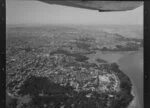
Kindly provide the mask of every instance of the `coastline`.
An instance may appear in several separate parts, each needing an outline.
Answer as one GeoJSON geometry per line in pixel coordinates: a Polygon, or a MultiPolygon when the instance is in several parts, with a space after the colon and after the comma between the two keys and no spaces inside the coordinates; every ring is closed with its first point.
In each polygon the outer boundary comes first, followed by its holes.
{"type": "Polygon", "coordinates": [[[134,67],[128,65],[124,67],[123,65],[128,64],[127,59],[128,56],[124,56],[124,58],[120,59],[118,62],[120,69],[121,70],[127,75],[129,76],[133,85],[132,88],[132,94],[134,97],[134,98],[128,107],[129,108],[143,108],[142,106],[144,105],[141,103],[144,103],[140,101],[142,101],[141,97],[143,95],[139,93],[141,93],[141,89],[139,92],[139,86],[137,82],[141,76],[142,75],[141,71],[142,72],[144,71],[140,69],[143,69],[143,63],[139,63],[144,61],[141,61],[142,56],[141,56],[143,49],[140,49],[142,50],[132,53],[129,54],[130,62],[132,62],[131,65],[132,63],[134,67]],[[137,75],[136,79],[135,77],[134,79],[134,74],[131,72],[134,71],[138,72],[137,75]],[[123,63],[124,59],[126,63],[123,63]],[[136,67],[138,66],[138,68],[134,68],[136,67]],[[141,60],[139,60],[140,58],[141,60]]]}
{"type": "Polygon", "coordinates": [[[138,104],[137,106],[138,102],[138,99],[136,94],[135,87],[132,81],[132,85],[133,84],[131,93],[134,97],[134,98],[129,105],[128,108],[138,108],[138,104]]]}

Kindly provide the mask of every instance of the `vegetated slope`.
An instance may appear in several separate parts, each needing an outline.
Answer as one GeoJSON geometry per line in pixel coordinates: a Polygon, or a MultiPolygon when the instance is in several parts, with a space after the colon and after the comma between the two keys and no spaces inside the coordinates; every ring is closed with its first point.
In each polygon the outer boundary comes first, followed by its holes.
{"type": "Polygon", "coordinates": [[[118,107],[122,108],[126,108],[129,104],[133,98],[131,91],[132,85],[130,79],[117,68],[119,67],[115,64],[103,64],[99,65],[99,66],[95,64],[89,63],[85,60],[79,61],[75,58],[79,55],[74,56],[63,53],[58,53],[56,52],[48,56],[37,56],[33,57],[30,56],[22,61],[14,61],[17,63],[13,67],[9,68],[8,73],[7,92],[18,99],[16,107],[19,108],[29,108],[38,107],[36,108],[45,107],[58,107],[71,108],[69,107],[77,108],[81,107],[96,108],[114,108],[118,107]]]}

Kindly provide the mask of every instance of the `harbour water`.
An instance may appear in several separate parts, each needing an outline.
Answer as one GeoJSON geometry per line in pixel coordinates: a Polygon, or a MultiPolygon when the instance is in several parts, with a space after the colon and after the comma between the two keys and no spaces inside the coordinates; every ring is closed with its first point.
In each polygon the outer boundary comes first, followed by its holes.
{"type": "Polygon", "coordinates": [[[143,108],[143,52],[141,51],[137,51],[139,52],[132,53],[129,55],[123,56],[125,57],[120,58],[118,62],[120,66],[120,68],[124,73],[125,71],[125,74],[129,76],[133,84],[133,91],[135,95],[135,104],[134,102],[135,106],[133,107],[132,105],[132,108],[143,108]]]}
{"type": "Polygon", "coordinates": [[[119,66],[120,69],[131,79],[133,86],[132,92],[135,97],[133,101],[129,106],[129,108],[143,108],[143,50],[139,50],[141,51],[124,52],[97,52],[96,54],[92,54],[88,56],[89,58],[89,62],[94,62],[95,60],[95,59],[99,58],[107,61],[111,63],[114,62],[116,62],[119,66]]]}

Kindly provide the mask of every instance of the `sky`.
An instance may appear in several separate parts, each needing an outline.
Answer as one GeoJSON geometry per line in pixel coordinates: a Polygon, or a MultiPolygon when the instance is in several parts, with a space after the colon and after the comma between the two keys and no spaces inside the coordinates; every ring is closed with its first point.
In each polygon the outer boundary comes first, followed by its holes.
{"type": "Polygon", "coordinates": [[[139,25],[143,25],[143,6],[141,6],[135,9],[130,11],[118,12],[99,12],[96,10],[92,10],[77,8],[65,6],[57,5],[52,5],[37,1],[27,0],[6,0],[6,24],[94,24],[98,25],[103,24],[112,25],[134,25],[138,24],[139,25]]]}

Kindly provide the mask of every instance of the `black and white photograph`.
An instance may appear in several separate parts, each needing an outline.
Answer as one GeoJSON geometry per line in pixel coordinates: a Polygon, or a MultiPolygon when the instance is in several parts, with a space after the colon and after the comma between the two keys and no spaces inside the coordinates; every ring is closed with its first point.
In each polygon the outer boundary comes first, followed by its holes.
{"type": "Polygon", "coordinates": [[[144,21],[143,17],[144,11],[144,1],[117,1],[101,0],[97,1],[85,0],[6,0],[6,108],[144,108],[143,89],[143,80],[144,73],[143,64],[143,49],[144,21]]]}

